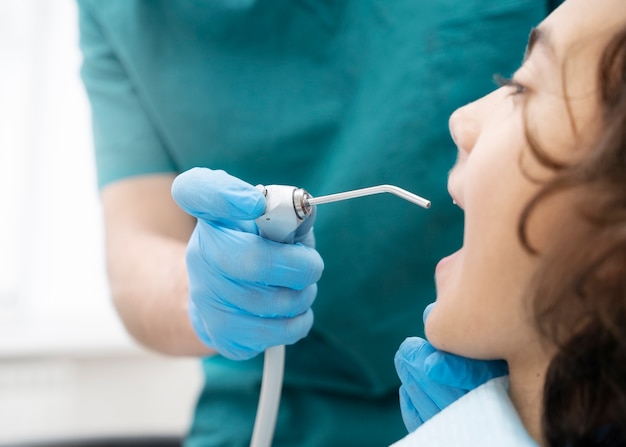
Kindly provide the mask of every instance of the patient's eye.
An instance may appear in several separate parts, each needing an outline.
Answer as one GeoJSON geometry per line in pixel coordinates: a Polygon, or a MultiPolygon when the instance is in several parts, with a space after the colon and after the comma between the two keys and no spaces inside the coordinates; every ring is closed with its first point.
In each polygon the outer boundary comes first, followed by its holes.
{"type": "Polygon", "coordinates": [[[527,91],[526,87],[512,78],[507,78],[502,76],[498,74],[494,74],[493,78],[498,87],[507,87],[511,88],[510,95],[517,95],[525,93],[527,91]]]}

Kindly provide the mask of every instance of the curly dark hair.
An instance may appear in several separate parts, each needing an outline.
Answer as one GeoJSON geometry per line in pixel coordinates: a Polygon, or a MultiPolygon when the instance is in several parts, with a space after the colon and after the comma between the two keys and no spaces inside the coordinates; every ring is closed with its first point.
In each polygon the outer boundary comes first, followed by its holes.
{"type": "Polygon", "coordinates": [[[530,130],[526,131],[532,151],[540,162],[555,171],[555,175],[526,206],[519,222],[518,233],[525,248],[532,253],[537,253],[527,235],[528,220],[536,206],[548,197],[566,191],[575,191],[577,219],[552,241],[541,254],[539,268],[531,287],[534,316],[540,333],[558,348],[549,365],[544,388],[542,430],[548,445],[555,447],[604,446],[626,446],[626,27],[616,33],[602,53],[597,75],[602,129],[601,134],[585,158],[570,165],[553,160],[533,139],[530,130]]]}

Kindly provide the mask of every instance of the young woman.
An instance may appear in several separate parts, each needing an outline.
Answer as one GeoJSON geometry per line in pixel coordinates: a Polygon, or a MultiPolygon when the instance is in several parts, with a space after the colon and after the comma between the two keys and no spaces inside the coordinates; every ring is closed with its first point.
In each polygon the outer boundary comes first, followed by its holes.
{"type": "Polygon", "coordinates": [[[450,119],[451,134],[458,148],[458,158],[447,183],[452,199],[466,212],[463,248],[440,261],[436,270],[437,300],[426,320],[427,339],[439,350],[477,359],[505,359],[509,369],[508,395],[526,431],[541,446],[626,445],[626,5],[623,0],[568,0],[532,31],[523,64],[510,80],[502,80],[502,88],[456,111],[450,119]]]}

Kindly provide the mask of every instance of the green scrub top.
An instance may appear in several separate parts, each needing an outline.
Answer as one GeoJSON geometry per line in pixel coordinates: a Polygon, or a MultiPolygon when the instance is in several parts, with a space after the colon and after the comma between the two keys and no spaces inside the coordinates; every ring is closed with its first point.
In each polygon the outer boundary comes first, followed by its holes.
{"type": "MultiPolygon", "coordinates": [[[[252,184],[283,184],[303,187],[315,196],[381,184],[394,184],[432,200],[429,211],[387,194],[319,206],[315,226],[317,245],[326,265],[313,308],[316,320],[309,337],[287,348],[285,378],[274,446],[325,447],[353,445],[382,447],[406,435],[398,404],[398,382],[393,363],[394,352],[405,337],[423,334],[422,311],[435,297],[433,274],[436,262],[462,245],[462,214],[446,193],[447,174],[457,155],[447,127],[448,116],[457,107],[493,89],[493,73],[511,74],[520,62],[530,28],[547,15],[548,0],[163,0],[82,0],[80,4],[80,42],[84,57],[82,76],[91,102],[99,187],[127,177],[158,173],[178,173],[198,165],[224,170],[252,184]]],[[[218,356],[203,360],[205,382],[185,446],[249,446],[260,389],[262,357],[237,363],[218,356]]]]}

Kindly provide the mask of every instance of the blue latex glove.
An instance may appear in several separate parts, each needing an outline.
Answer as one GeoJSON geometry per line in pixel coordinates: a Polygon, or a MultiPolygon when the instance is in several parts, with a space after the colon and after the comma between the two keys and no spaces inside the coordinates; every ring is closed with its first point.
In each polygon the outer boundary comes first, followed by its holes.
{"type": "MultiPolygon", "coordinates": [[[[403,420],[409,432],[413,431],[426,421],[463,395],[491,379],[508,373],[508,368],[505,361],[487,361],[471,359],[440,351],[435,348],[427,341],[418,337],[409,337],[400,346],[394,359],[397,372],[402,384],[400,388],[400,403],[403,420]]],[[[424,315],[425,320],[433,305],[433,303],[426,308],[424,315]]]]}
{"type": "Polygon", "coordinates": [[[172,197],[184,211],[197,218],[197,224],[187,246],[186,258],[189,281],[189,316],[195,332],[203,343],[230,359],[243,360],[251,358],[271,346],[295,343],[308,334],[313,322],[312,304],[317,294],[316,283],[322,274],[323,262],[317,251],[304,243],[313,241],[312,221],[297,235],[296,244],[283,244],[260,237],[254,220],[263,214],[265,209],[265,196],[253,186],[225,173],[203,168],[195,168],[178,175],[172,186],[172,197]]]}

